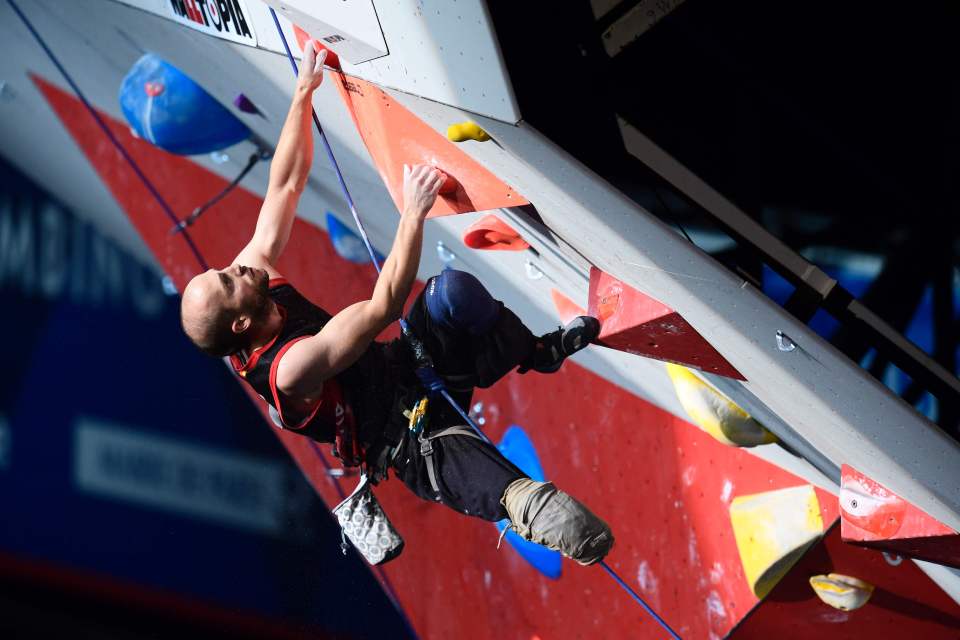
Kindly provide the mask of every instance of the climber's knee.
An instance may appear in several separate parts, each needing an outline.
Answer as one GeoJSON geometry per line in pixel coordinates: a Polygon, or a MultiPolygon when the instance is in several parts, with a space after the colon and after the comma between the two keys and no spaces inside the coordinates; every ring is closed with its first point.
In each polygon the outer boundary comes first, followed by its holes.
{"type": "Polygon", "coordinates": [[[608,525],[577,500],[548,482],[537,482],[524,477],[511,483],[504,492],[502,502],[512,522],[512,529],[523,538],[555,550],[583,565],[589,565],[604,559],[614,543],[614,537],[608,525]]]}
{"type": "Polygon", "coordinates": [[[434,322],[453,330],[463,331],[475,335],[483,334],[489,331],[497,319],[501,306],[490,294],[479,280],[470,273],[446,268],[438,275],[429,280],[426,287],[425,300],[427,310],[434,322]]]}

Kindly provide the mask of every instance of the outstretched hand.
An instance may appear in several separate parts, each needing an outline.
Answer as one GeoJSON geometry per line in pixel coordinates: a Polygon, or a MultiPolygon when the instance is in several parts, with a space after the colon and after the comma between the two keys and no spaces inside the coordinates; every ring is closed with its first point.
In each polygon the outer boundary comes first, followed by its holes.
{"type": "Polygon", "coordinates": [[[435,202],[438,193],[447,178],[446,174],[428,165],[404,165],[403,193],[404,215],[412,215],[420,219],[425,218],[435,202]]]}
{"type": "Polygon", "coordinates": [[[298,85],[312,91],[319,87],[323,79],[323,67],[328,51],[324,48],[317,54],[317,46],[313,40],[308,40],[304,47],[304,54],[299,68],[298,79],[298,85]]]}

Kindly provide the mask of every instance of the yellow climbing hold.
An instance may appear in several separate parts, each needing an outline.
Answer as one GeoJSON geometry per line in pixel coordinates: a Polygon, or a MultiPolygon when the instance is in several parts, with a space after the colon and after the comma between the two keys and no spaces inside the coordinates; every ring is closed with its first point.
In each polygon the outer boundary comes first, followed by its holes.
{"type": "Polygon", "coordinates": [[[718,441],[731,446],[743,446],[748,447],[776,442],[777,438],[741,408],[705,382],[687,368],[677,364],[667,363],[666,368],[681,404],[693,423],[718,441]]]}
{"type": "Polygon", "coordinates": [[[844,611],[851,611],[859,608],[868,602],[874,590],[873,585],[857,578],[840,574],[831,573],[826,575],[816,575],[809,578],[810,584],[821,601],[837,609],[844,611]]]}
{"type": "Polygon", "coordinates": [[[480,142],[484,142],[491,139],[488,133],[478,125],[471,121],[464,122],[451,125],[447,130],[447,138],[454,142],[462,142],[466,140],[474,140],[480,142]]]}
{"type": "Polygon", "coordinates": [[[730,506],[730,517],[739,554],[749,586],[758,598],[765,597],[803,554],[822,534],[823,526],[819,502],[814,488],[809,485],[795,487],[734,498],[730,506]]]}

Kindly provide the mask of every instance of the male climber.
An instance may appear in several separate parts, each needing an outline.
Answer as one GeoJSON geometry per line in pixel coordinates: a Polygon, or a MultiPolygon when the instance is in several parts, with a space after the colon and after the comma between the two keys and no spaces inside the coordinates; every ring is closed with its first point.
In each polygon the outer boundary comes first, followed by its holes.
{"type": "MultiPolygon", "coordinates": [[[[252,239],[230,266],[196,275],[183,291],[181,314],[184,331],[200,349],[216,357],[229,356],[237,373],[269,404],[276,425],[322,442],[335,442],[344,464],[365,464],[384,476],[388,466],[417,496],[492,522],[509,517],[516,533],[587,565],[605,557],[614,540],[609,527],[577,501],[551,484],[530,480],[494,447],[461,427],[463,420],[442,398],[429,403],[425,432],[413,436],[404,416],[426,392],[414,370],[424,361],[403,338],[385,344],[374,338],[401,315],[419,267],[424,221],[446,176],[425,165],[404,168],[403,209],[394,242],[369,300],[352,304],[332,317],[299,294],[274,267],[289,238],[295,211],[312,163],[311,98],[322,79],[323,50],[318,56],[312,42],[306,45],[292,102],[272,163],[268,187],[252,239]]],[[[473,387],[487,387],[515,368],[549,373],[557,370],[567,356],[588,344],[599,332],[597,320],[583,316],[563,329],[538,338],[503,304],[493,299],[476,278],[462,271],[446,270],[429,281],[406,317],[413,334],[421,340],[438,373],[461,406],[468,406],[473,387]]]]}

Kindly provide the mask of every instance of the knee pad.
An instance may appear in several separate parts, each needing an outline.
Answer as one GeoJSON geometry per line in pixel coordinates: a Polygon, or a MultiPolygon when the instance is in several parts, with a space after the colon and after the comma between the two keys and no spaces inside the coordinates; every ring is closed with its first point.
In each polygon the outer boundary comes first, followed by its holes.
{"type": "Polygon", "coordinates": [[[527,477],[513,481],[505,490],[502,502],[512,522],[512,529],[523,538],[557,551],[583,565],[593,564],[603,559],[612,548],[614,537],[608,525],[573,497],[555,487],[552,483],[533,481],[527,477]]]}
{"type": "Polygon", "coordinates": [[[464,331],[474,335],[486,333],[494,324],[499,313],[500,306],[476,277],[469,273],[451,269],[446,269],[427,283],[425,298],[426,308],[433,321],[450,329],[464,331]]]}

